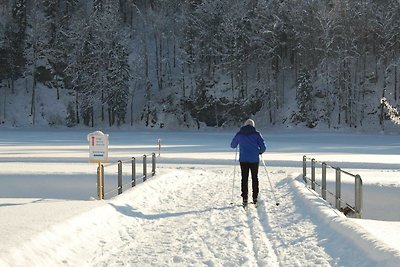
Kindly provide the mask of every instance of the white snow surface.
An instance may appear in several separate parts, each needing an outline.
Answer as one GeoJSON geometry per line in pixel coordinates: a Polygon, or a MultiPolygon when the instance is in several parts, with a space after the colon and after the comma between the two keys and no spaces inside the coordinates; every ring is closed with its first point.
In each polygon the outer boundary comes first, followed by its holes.
{"type": "MultiPolygon", "coordinates": [[[[92,130],[48,129],[0,129],[0,266],[313,266],[400,266],[400,169],[399,158],[400,140],[398,135],[302,131],[260,130],[266,140],[267,152],[262,156],[267,166],[259,165],[260,191],[258,207],[250,206],[246,211],[241,207],[239,166],[235,159],[235,151],[228,146],[236,130],[211,130],[200,132],[125,130],[102,130],[110,136],[110,163],[106,164],[105,192],[115,189],[117,183],[115,162],[119,159],[128,161],[124,167],[124,183],[130,180],[130,160],[133,155],[138,159],[138,177],[141,169],[141,155],[153,152],[157,154],[157,174],[133,188],[126,186],[122,195],[108,194],[105,200],[96,200],[96,164],[88,163],[88,145],[85,137],[92,130]],[[302,158],[303,154],[362,176],[364,187],[364,219],[347,218],[302,182],[302,158]],[[163,143],[159,157],[157,139],[163,143]]],[[[343,178],[344,193],[353,192],[352,179],[343,178]]],[[[328,176],[328,181],[333,181],[335,177],[328,176]]]]}

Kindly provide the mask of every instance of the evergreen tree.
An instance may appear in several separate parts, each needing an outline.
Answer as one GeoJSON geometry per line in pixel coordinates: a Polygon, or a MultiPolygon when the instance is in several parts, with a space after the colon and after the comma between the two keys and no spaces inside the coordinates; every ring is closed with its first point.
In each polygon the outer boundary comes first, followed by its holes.
{"type": "Polygon", "coordinates": [[[127,107],[129,99],[129,75],[130,70],[127,61],[128,55],[125,48],[121,45],[117,43],[113,43],[113,46],[110,52],[109,64],[108,68],[107,81],[110,89],[107,93],[107,104],[109,108],[109,123],[111,127],[115,123],[115,116],[117,120],[117,125],[125,124],[125,118],[127,111],[127,107]]]}
{"type": "Polygon", "coordinates": [[[310,128],[316,127],[316,121],[314,113],[314,107],[313,100],[314,102],[313,91],[313,87],[310,73],[306,70],[303,70],[299,75],[297,83],[297,87],[296,98],[298,107],[298,111],[292,118],[294,122],[304,122],[310,128]]]}
{"type": "MultiPolygon", "coordinates": [[[[384,94],[396,107],[400,98],[399,74],[398,74],[400,43],[399,32],[400,2],[396,0],[380,1],[330,1],[248,0],[118,0],[40,0],[36,1],[18,0],[6,0],[0,10],[2,17],[0,21],[0,78],[13,90],[13,82],[23,76],[27,78],[26,92],[31,94],[31,114],[34,120],[35,103],[41,104],[35,91],[36,81],[51,87],[75,89],[75,104],[73,112],[82,112],[87,123],[99,121],[108,121],[109,125],[124,123],[127,105],[131,103],[131,119],[136,109],[132,103],[145,103],[146,125],[152,125],[155,118],[165,118],[160,113],[167,112],[171,115],[176,110],[154,107],[171,96],[184,113],[209,124],[221,125],[244,112],[238,107],[250,104],[260,110],[258,103],[254,105],[253,97],[262,96],[264,110],[272,124],[286,119],[281,111],[285,106],[284,99],[295,98],[290,87],[297,87],[297,106],[293,121],[302,122],[312,128],[319,120],[326,120],[330,128],[342,125],[357,127],[378,111],[375,105],[366,110],[372,100],[384,94]],[[319,88],[312,88],[311,72],[319,88]],[[136,91],[135,101],[128,89],[136,91]],[[130,77],[134,77],[134,86],[130,87],[130,77]]],[[[79,125],[78,113],[75,119],[79,125]]]]}
{"type": "Polygon", "coordinates": [[[5,24],[4,30],[4,36],[2,36],[3,42],[0,43],[0,55],[1,59],[0,68],[0,79],[8,79],[11,81],[11,85],[13,85],[14,80],[21,76],[26,63],[24,47],[26,40],[27,14],[26,16],[26,0],[16,0],[12,7],[12,11],[11,18],[9,18],[5,24]]]}
{"type": "Polygon", "coordinates": [[[95,1],[95,7],[88,20],[81,24],[76,24],[75,36],[74,37],[75,43],[70,63],[68,67],[68,72],[72,79],[73,84],[80,96],[80,101],[81,113],[83,114],[85,123],[95,122],[95,111],[100,110],[102,122],[106,118],[105,111],[108,110],[108,115],[109,125],[112,126],[116,122],[119,124],[125,122],[126,111],[128,102],[130,70],[128,64],[128,56],[123,39],[123,33],[120,22],[117,15],[117,7],[118,3],[111,2],[107,5],[100,1],[95,1]]]}

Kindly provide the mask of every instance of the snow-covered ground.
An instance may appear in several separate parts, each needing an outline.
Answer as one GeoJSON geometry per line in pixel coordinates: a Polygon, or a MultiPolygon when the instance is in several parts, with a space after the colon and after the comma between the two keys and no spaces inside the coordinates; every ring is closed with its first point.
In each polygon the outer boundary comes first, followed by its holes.
{"type": "MultiPolygon", "coordinates": [[[[245,211],[240,205],[239,167],[235,163],[235,150],[228,148],[235,131],[210,131],[197,132],[122,130],[103,131],[110,135],[110,150],[111,164],[105,168],[106,173],[105,192],[115,189],[117,167],[113,162],[137,157],[140,176],[140,156],[152,152],[158,153],[157,140],[162,139],[161,156],[157,158],[157,175],[133,188],[124,188],[125,192],[120,196],[108,195],[105,201],[96,201],[96,164],[87,163],[88,151],[86,136],[90,131],[65,129],[27,130],[0,129],[0,266],[400,266],[400,164],[399,159],[400,143],[398,135],[337,133],[305,131],[273,131],[261,130],[268,147],[264,157],[272,186],[272,190],[264,167],[260,165],[260,202],[258,208],[251,207],[245,211]],[[303,154],[362,176],[364,186],[364,220],[346,218],[304,185],[301,178],[303,154]]],[[[344,178],[344,196],[352,196],[352,179],[344,178]]],[[[124,167],[124,183],[129,181],[130,170],[128,162],[124,167]]],[[[334,177],[328,173],[328,182],[332,183],[334,177]]]]}

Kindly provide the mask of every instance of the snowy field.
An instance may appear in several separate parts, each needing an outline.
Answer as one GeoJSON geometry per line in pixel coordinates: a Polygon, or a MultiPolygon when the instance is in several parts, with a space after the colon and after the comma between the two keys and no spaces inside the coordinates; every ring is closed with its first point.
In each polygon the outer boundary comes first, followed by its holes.
{"type": "MultiPolygon", "coordinates": [[[[124,188],[125,193],[117,197],[110,193],[103,202],[96,200],[96,164],[88,163],[88,148],[86,137],[89,131],[68,129],[24,130],[0,129],[0,266],[396,266],[400,266],[400,149],[399,135],[338,133],[303,131],[261,131],[267,143],[267,152],[263,155],[272,185],[271,189],[264,166],[260,165],[260,202],[258,208],[251,207],[245,211],[240,205],[239,168],[235,162],[235,150],[228,148],[235,131],[174,132],[170,131],[103,131],[110,135],[110,166],[106,166],[105,192],[116,188],[117,159],[126,160],[153,152],[158,153],[157,139],[162,139],[161,156],[157,158],[157,174],[134,188],[124,188]],[[303,154],[361,176],[364,184],[364,220],[347,218],[306,187],[301,178],[303,154]]],[[[343,194],[352,205],[353,179],[343,177],[343,194]]],[[[124,165],[124,183],[129,182],[130,168],[124,165]]],[[[328,184],[332,186],[334,176],[328,173],[328,184]]],[[[140,160],[137,168],[140,176],[140,160]]]]}

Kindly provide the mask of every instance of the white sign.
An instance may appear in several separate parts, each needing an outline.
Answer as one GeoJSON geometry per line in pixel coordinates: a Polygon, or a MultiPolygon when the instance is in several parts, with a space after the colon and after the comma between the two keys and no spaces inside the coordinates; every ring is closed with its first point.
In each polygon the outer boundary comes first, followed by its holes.
{"type": "Polygon", "coordinates": [[[88,134],[87,139],[89,143],[89,162],[108,162],[108,151],[109,139],[109,135],[104,133],[100,131],[95,131],[97,132],[90,133],[88,134]]]}

